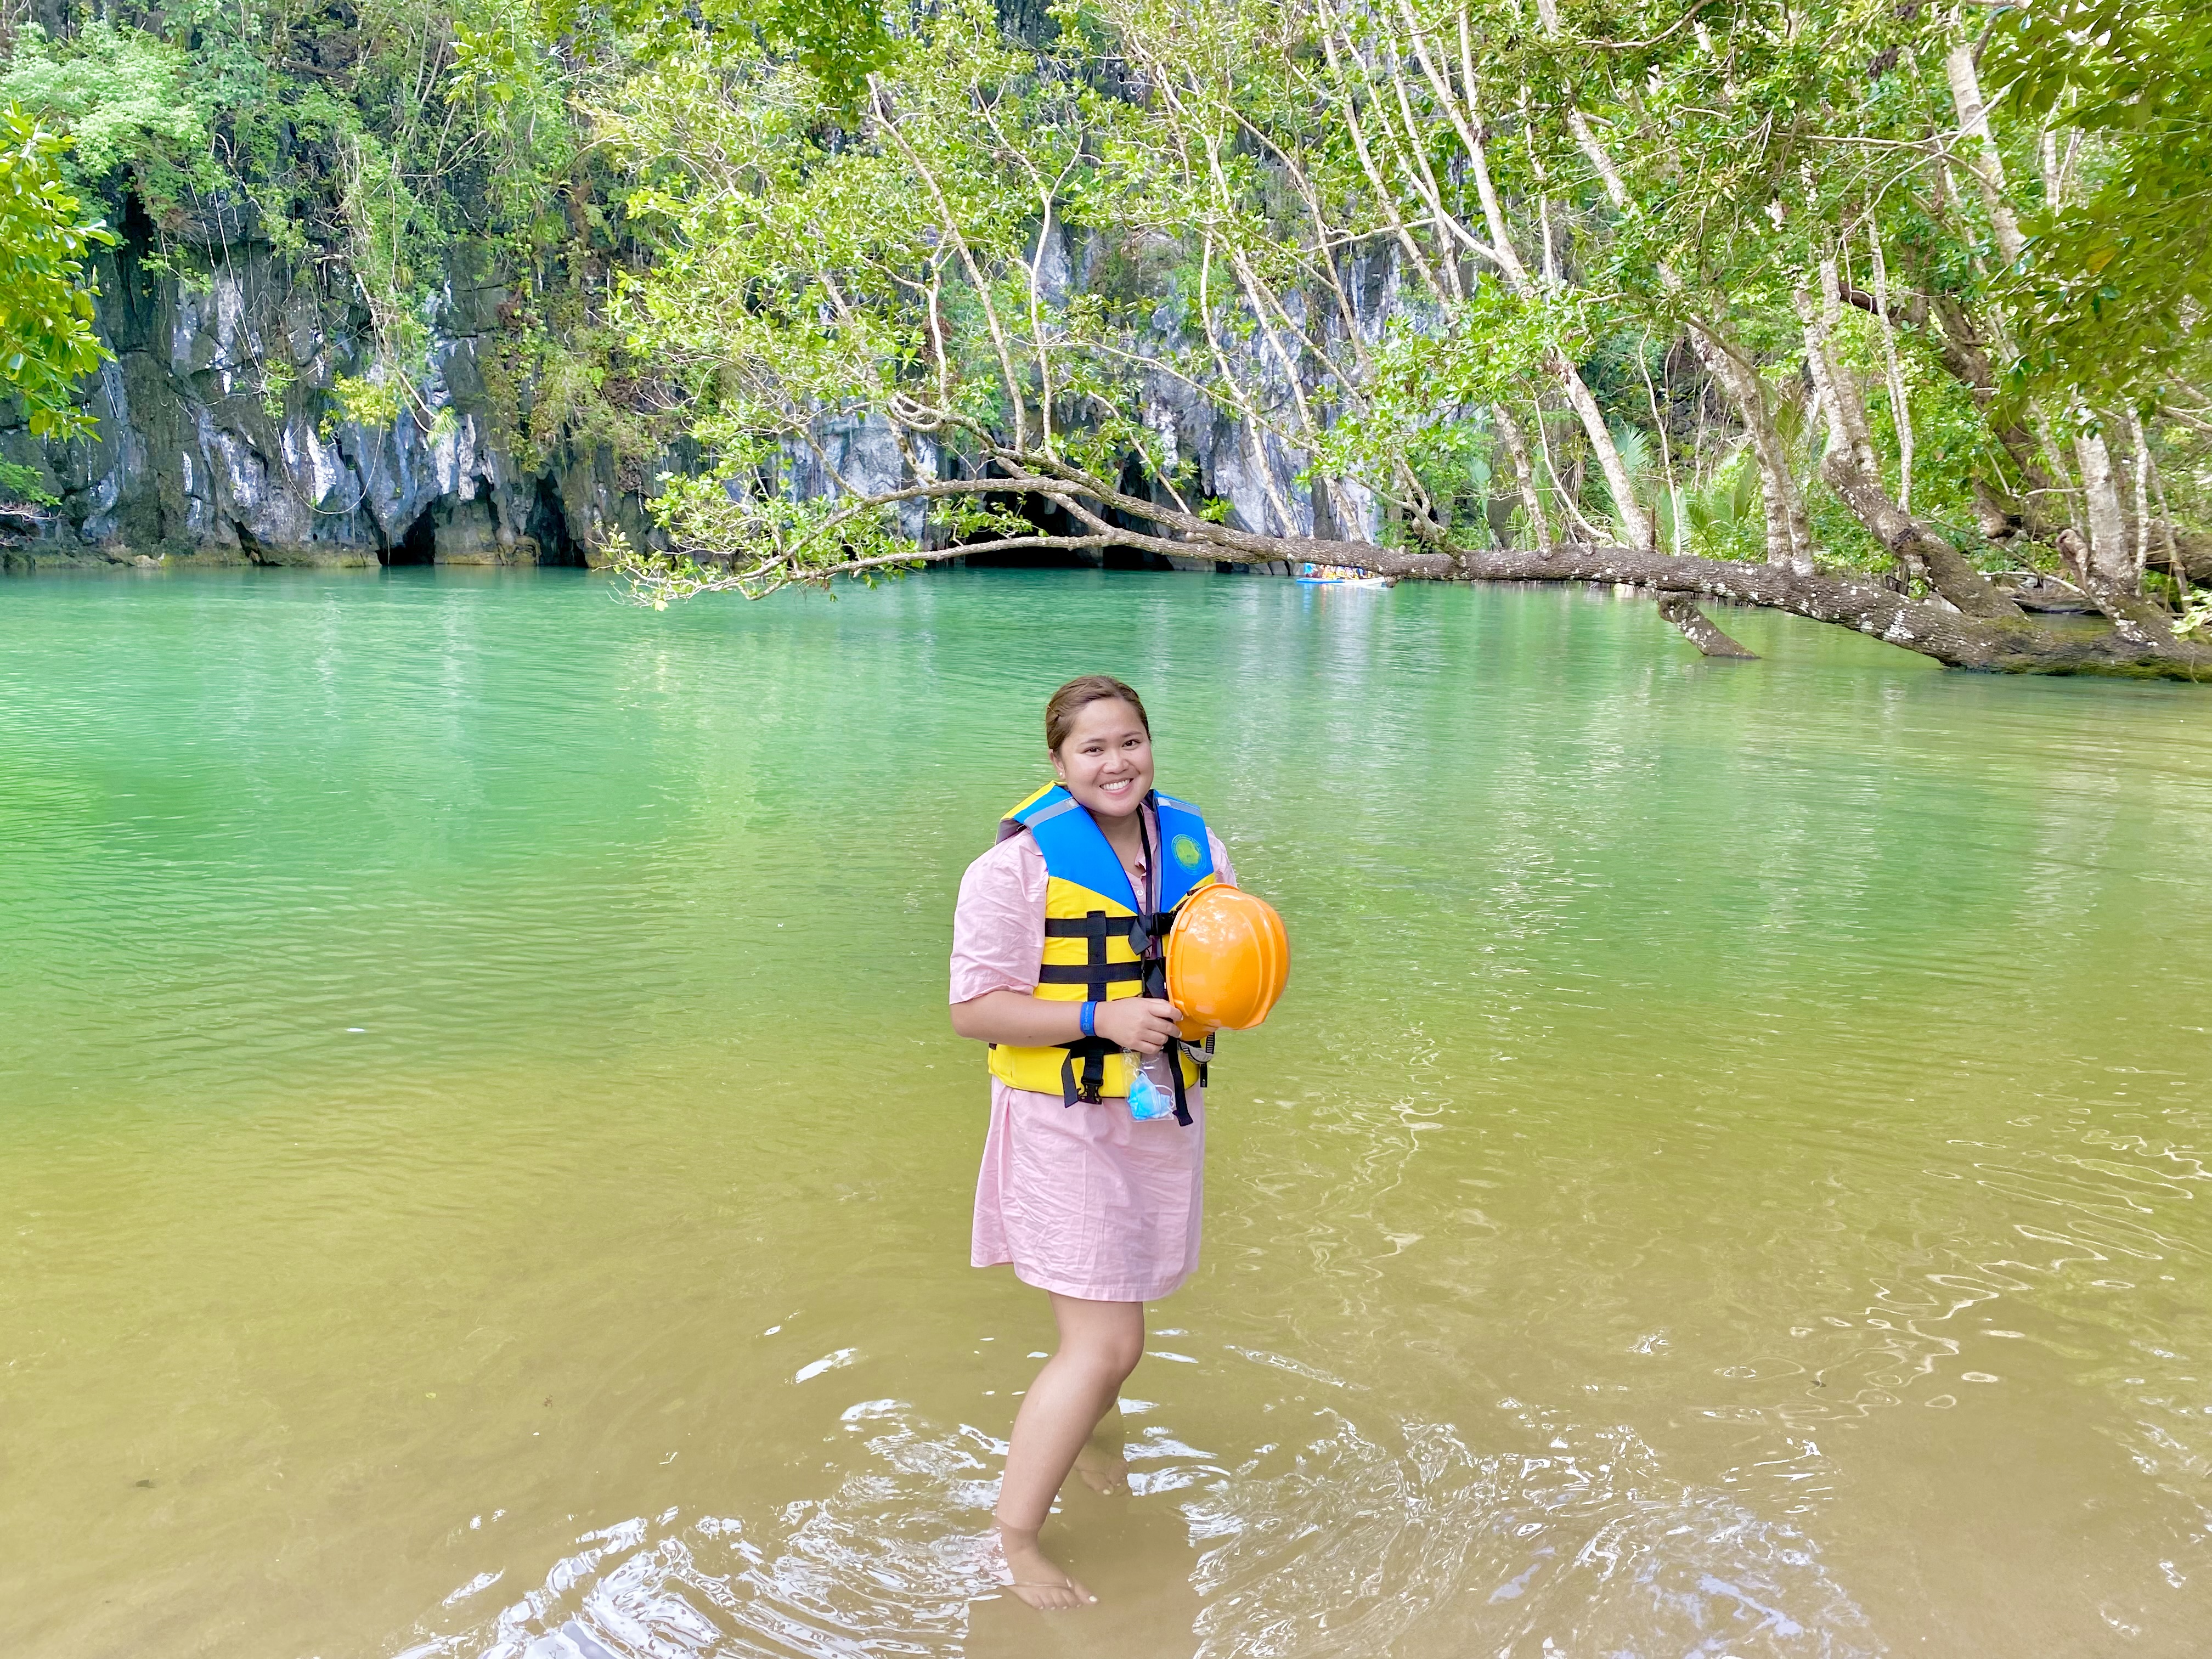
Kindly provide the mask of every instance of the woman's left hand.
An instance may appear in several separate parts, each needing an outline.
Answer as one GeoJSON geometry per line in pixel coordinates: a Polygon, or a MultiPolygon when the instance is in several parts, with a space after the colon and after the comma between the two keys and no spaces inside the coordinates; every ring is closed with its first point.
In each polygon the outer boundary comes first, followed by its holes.
{"type": "Polygon", "coordinates": [[[1172,1002],[1158,999],[1130,998],[1097,1004],[1093,1024],[1097,1033],[1121,1047],[1146,1055],[1158,1053],[1169,1039],[1178,1035],[1182,1015],[1172,1002]]]}

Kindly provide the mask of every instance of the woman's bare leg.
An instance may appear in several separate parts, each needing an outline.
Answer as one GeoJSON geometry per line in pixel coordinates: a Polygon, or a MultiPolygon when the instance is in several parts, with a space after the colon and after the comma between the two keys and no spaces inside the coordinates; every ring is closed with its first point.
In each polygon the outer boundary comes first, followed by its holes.
{"type": "Polygon", "coordinates": [[[996,1514],[1016,1594],[1033,1607],[1053,1609],[1072,1607],[1095,1599],[1039,1548],[1038,1533],[1062,1484],[1103,1417],[1115,1402],[1121,1387],[1142,1356],[1145,1334],[1142,1304],[1091,1301],[1048,1291],[1060,1333],[1060,1346],[1029,1389],[1014,1423],[996,1514]]]}

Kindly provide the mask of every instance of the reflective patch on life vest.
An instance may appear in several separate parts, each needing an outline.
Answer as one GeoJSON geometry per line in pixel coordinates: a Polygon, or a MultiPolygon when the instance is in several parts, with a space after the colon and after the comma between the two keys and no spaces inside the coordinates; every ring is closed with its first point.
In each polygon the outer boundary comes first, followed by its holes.
{"type": "Polygon", "coordinates": [[[1186,835],[1176,835],[1171,841],[1171,850],[1177,861],[1186,868],[1196,868],[1204,856],[1204,851],[1192,836],[1186,835]]]}

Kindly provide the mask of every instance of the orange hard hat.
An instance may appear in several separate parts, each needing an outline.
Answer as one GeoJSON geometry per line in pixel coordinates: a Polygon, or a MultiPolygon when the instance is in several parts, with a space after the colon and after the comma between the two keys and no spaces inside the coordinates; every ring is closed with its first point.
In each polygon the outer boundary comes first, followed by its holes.
{"type": "Polygon", "coordinates": [[[1218,883],[1202,888],[1183,901],[1165,945],[1168,997],[1185,1016],[1182,1035],[1192,1039],[1218,1029],[1245,1030],[1261,1024],[1286,985],[1290,958],[1287,935],[1279,914],[1263,900],[1232,886],[1218,883]]]}

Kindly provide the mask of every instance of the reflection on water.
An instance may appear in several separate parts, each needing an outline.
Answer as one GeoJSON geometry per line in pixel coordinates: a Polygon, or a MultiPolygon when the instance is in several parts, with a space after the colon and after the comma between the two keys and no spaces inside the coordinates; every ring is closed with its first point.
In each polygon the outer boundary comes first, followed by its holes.
{"type": "Polygon", "coordinates": [[[1978,680],[1776,617],[1733,619],[1761,664],[1705,665],[1640,605],[1552,591],[1316,592],[1237,579],[950,574],[852,598],[635,614],[589,580],[416,574],[0,586],[0,1536],[10,1652],[577,1659],[798,1655],[1572,1656],[2188,1653],[2212,1610],[2212,1230],[2203,1218],[2212,1042],[2212,745],[2199,691],[1978,680]],[[1175,784],[1206,805],[1299,938],[1298,977],[1270,1025],[1226,1047],[1213,1095],[1205,1267],[1165,1305],[1123,1412],[1131,1492],[1066,1492],[1058,1534],[1101,1607],[1048,1624],[999,1592],[988,1516],[1005,1430],[1049,1328],[1036,1294],[963,1265],[984,1090],[938,1010],[952,884],[1034,769],[1036,709],[1054,684],[1105,666],[1144,684],[1175,784]]]}

